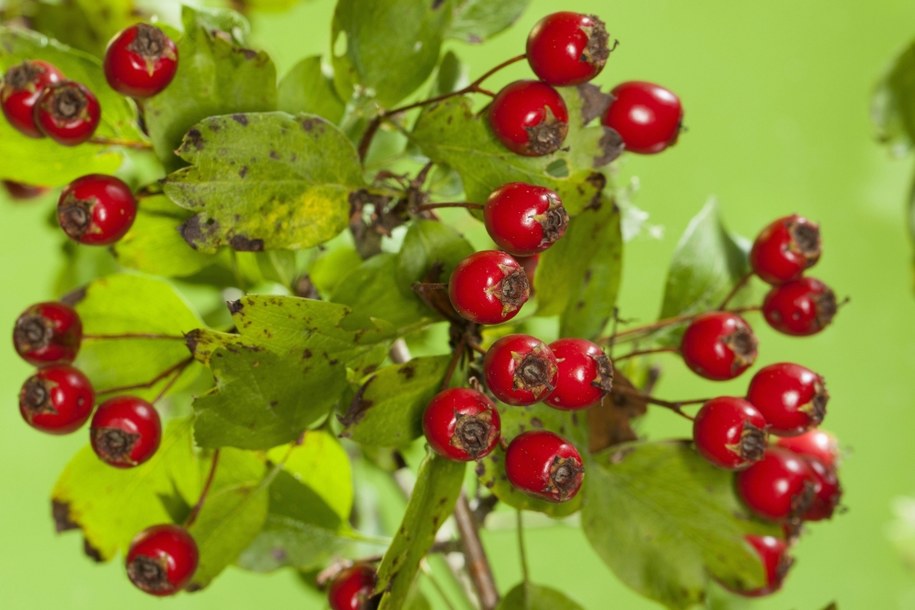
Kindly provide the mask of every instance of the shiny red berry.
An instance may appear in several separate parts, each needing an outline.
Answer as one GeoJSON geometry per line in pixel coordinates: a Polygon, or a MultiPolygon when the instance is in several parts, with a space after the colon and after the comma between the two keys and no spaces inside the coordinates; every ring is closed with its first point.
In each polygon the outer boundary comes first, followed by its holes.
{"type": "Polygon", "coordinates": [[[538,430],[522,433],[513,439],[506,450],[505,469],[507,477],[513,486],[529,494],[551,502],[564,502],[574,497],[581,487],[584,471],[582,459],[577,449],[563,438],[549,431],[538,430]]]}
{"type": "Polygon", "coordinates": [[[331,610],[369,610],[369,602],[375,588],[377,580],[376,572],[371,566],[363,564],[357,564],[343,570],[334,577],[328,589],[328,599],[331,610]]]}
{"type": "Polygon", "coordinates": [[[142,591],[155,596],[166,596],[175,594],[189,584],[197,568],[199,556],[197,544],[191,535],[182,527],[170,524],[163,524],[151,527],[138,534],[131,543],[126,558],[126,571],[131,582],[142,591]]]}
{"type": "Polygon", "coordinates": [[[766,585],[760,588],[749,590],[741,590],[731,589],[733,593],[746,597],[759,597],[771,594],[779,590],[793,562],[788,554],[789,544],[784,540],[771,536],[764,536],[748,535],[744,537],[758,555],[764,567],[766,578],[766,585]]]}
{"type": "Polygon", "coordinates": [[[104,63],[105,76],[111,88],[124,95],[136,98],[145,98],[153,96],[165,89],[172,80],[176,72],[178,63],[178,50],[174,42],[160,28],[140,22],[123,30],[110,42],[105,54],[104,63]]]}
{"type": "Polygon", "coordinates": [[[834,435],[829,432],[818,429],[814,429],[797,436],[779,438],[776,442],[777,446],[792,451],[806,459],[815,459],[829,467],[836,466],[840,453],[838,441],[834,435]]]}
{"type": "Polygon", "coordinates": [[[710,380],[729,380],[737,377],[755,362],[758,342],[748,323],[736,314],[725,312],[710,312],[696,317],[688,326],[681,340],[680,352],[686,365],[695,373],[710,380]]]}
{"type": "Polygon", "coordinates": [[[612,389],[613,375],[613,364],[599,346],[585,339],[565,338],[553,342],[549,346],[556,358],[558,366],[555,389],[543,402],[553,407],[566,410],[573,410],[586,408],[599,402],[612,389]]]}
{"type": "Polygon", "coordinates": [[[814,499],[815,486],[812,472],[807,462],[793,453],[779,448],[768,448],[761,459],[735,475],[737,493],[748,509],[763,519],[782,522],[800,519],[806,513],[814,499]]]}
{"type": "Polygon", "coordinates": [[[503,402],[512,405],[530,405],[542,400],[553,391],[556,385],[557,375],[557,361],[551,349],[543,342],[532,336],[520,334],[512,334],[499,339],[489,348],[485,356],[483,367],[486,385],[490,392],[503,402]]]}
{"type": "Polygon", "coordinates": [[[74,309],[60,302],[41,302],[28,307],[18,318],[14,326],[13,340],[16,351],[26,361],[38,367],[54,364],[69,363],[74,360],[80,348],[82,336],[82,324],[79,316],[74,309]]]}
{"type": "Polygon", "coordinates": [[[554,86],[565,86],[581,84],[592,79],[601,72],[610,54],[609,37],[604,23],[596,16],[564,11],[548,15],[539,21],[530,32],[526,45],[527,59],[533,72],[543,81],[554,86]]]}
{"type": "Polygon", "coordinates": [[[824,380],[820,375],[800,365],[789,363],[776,363],[760,369],[751,380],[747,392],[747,398],[762,414],[769,425],[769,431],[773,434],[781,436],[792,436],[800,434],[818,425],[824,418],[829,397],[824,380]]]}
{"type": "Polygon", "coordinates": [[[530,294],[530,289],[526,274],[518,262],[508,254],[500,251],[490,250],[477,252],[462,260],[453,271],[449,283],[449,297],[456,311],[464,318],[480,324],[497,324],[512,319],[528,299],[530,294]]]}
{"type": "Polygon", "coordinates": [[[766,282],[775,285],[799,278],[805,270],[812,266],[819,260],[821,253],[821,245],[819,225],[796,214],[777,219],[761,231],[753,244],[749,257],[750,264],[755,274],[766,282]]]}
{"type": "Polygon", "coordinates": [[[611,92],[613,100],[607,109],[602,121],[604,125],[618,132],[628,151],[641,154],[653,154],[658,153],[675,144],[678,138],[683,118],[683,109],[679,98],[670,90],[652,83],[640,81],[631,81],[619,84],[611,92]]]}
{"type": "Polygon", "coordinates": [[[0,107],[9,123],[16,129],[25,135],[35,138],[39,138],[44,135],[34,121],[34,109],[41,94],[46,87],[60,81],[63,77],[56,67],[46,62],[38,60],[27,60],[10,68],[3,77],[3,82],[0,88],[0,107]]]}
{"type": "Polygon", "coordinates": [[[842,490],[835,467],[830,467],[815,459],[805,458],[813,473],[814,495],[812,503],[802,517],[804,521],[818,521],[830,519],[839,503],[842,495],[842,490]]]}
{"type": "Polygon", "coordinates": [[[61,193],[57,209],[58,222],[67,235],[77,242],[88,245],[108,245],[117,241],[125,235],[134,222],[137,212],[137,203],[128,185],[116,177],[98,174],[91,174],[79,178],[70,183],[61,193]]]}
{"type": "Polygon", "coordinates": [[[451,388],[439,392],[427,405],[423,418],[423,428],[427,441],[434,451],[446,458],[457,461],[467,461],[481,459],[490,453],[496,446],[500,438],[500,419],[497,409],[491,400],[480,392],[467,388],[451,388]]]}
{"type": "Polygon", "coordinates": [[[818,333],[830,324],[838,308],[835,294],[825,283],[810,277],[802,277],[771,288],[763,301],[763,314],[770,326],[781,333],[797,336],[805,336],[818,333]]]}
{"type": "Polygon", "coordinates": [[[92,448],[101,460],[112,466],[119,468],[129,468],[144,463],[152,457],[158,448],[161,440],[161,424],[159,415],[152,404],[140,398],[132,396],[120,396],[109,399],[98,406],[90,425],[90,440],[92,448]]]}
{"type": "Polygon", "coordinates": [[[48,187],[32,185],[8,180],[2,180],[2,184],[10,199],[17,201],[24,201],[36,198],[48,192],[48,187]]]}
{"type": "Polygon", "coordinates": [[[484,208],[484,219],[486,228],[493,241],[502,249],[516,256],[529,256],[543,251],[564,235],[569,223],[569,216],[557,194],[548,188],[517,182],[504,185],[491,194],[484,208]]]}
{"type": "Polygon", "coordinates": [[[519,155],[532,156],[543,156],[557,151],[562,145],[568,131],[568,111],[562,98],[554,88],[541,81],[514,81],[502,89],[493,100],[489,108],[489,122],[495,136],[505,147],[519,155]]]}
{"type": "Polygon", "coordinates": [[[90,382],[79,370],[67,365],[53,365],[39,370],[22,385],[19,397],[19,406],[22,417],[32,427],[51,434],[64,434],[72,432],[82,426],[90,416],[94,402],[94,392],[90,382]]]}
{"type": "Polygon", "coordinates": [[[45,88],[36,103],[34,116],[35,122],[42,133],[59,143],[68,146],[73,146],[83,143],[92,137],[100,121],[101,109],[97,99],[91,91],[82,84],[71,81],[62,81],[45,88]]]}
{"type": "Polygon", "coordinates": [[[732,397],[719,397],[706,402],[696,415],[693,426],[693,438],[697,451],[715,465],[722,468],[735,470],[745,468],[762,457],[767,445],[766,434],[766,420],[752,404],[740,398],[732,397]]]}

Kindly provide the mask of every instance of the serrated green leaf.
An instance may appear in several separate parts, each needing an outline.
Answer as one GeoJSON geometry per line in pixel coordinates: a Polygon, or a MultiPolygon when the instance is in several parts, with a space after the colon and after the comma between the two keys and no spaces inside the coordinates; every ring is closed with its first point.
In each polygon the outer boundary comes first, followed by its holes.
{"type": "Polygon", "coordinates": [[[415,358],[404,364],[385,367],[368,378],[357,393],[347,412],[341,419],[345,426],[342,435],[362,444],[373,446],[392,447],[402,446],[422,435],[422,414],[429,401],[440,387],[451,359],[450,355],[415,358]]]}
{"type": "Polygon", "coordinates": [[[507,29],[517,21],[529,4],[529,0],[502,0],[495,2],[488,0],[457,0],[454,4],[454,17],[447,33],[448,37],[471,43],[481,43],[507,29]]]}
{"type": "Polygon", "coordinates": [[[137,19],[137,11],[133,0],[73,0],[59,3],[37,2],[31,3],[33,11],[30,15],[31,27],[36,30],[53,36],[64,43],[97,56],[103,56],[107,44],[112,37],[137,19]]]}
{"type": "Polygon", "coordinates": [[[582,519],[585,535],[597,553],[622,581],[640,593],[672,608],[687,608],[702,601],[708,577],[712,576],[733,588],[754,589],[764,585],[765,575],[759,559],[744,538],[748,533],[780,536],[780,526],[754,521],[734,496],[731,472],[717,469],[706,461],[686,442],[663,441],[622,445],[594,455],[586,466],[588,475],[582,519]]]}
{"type": "Polygon", "coordinates": [[[376,0],[368,3],[358,0],[338,0],[333,20],[332,43],[334,47],[333,61],[335,82],[342,98],[349,99],[355,86],[369,90],[382,106],[394,105],[419,87],[433,71],[438,62],[441,44],[451,18],[451,0],[434,1],[418,0],[376,0]],[[409,69],[392,69],[392,66],[409,66],[409,69]]]}
{"type": "Polygon", "coordinates": [[[182,14],[185,32],[177,42],[180,62],[174,79],[164,91],[145,102],[145,120],[157,155],[166,166],[174,167],[179,164],[173,153],[181,141],[182,136],[194,125],[207,117],[234,113],[270,111],[276,109],[276,70],[267,54],[240,47],[231,35],[211,29],[214,22],[223,28],[238,22],[230,31],[239,30],[245,22],[237,15],[231,19],[214,17],[212,13],[202,13],[185,6],[182,14]]]}
{"type": "Polygon", "coordinates": [[[166,427],[158,450],[148,462],[127,470],[114,468],[102,462],[89,445],[80,450],[63,470],[52,492],[53,514],[57,530],[81,529],[88,547],[102,560],[111,560],[118,551],[125,551],[135,535],[149,526],[183,519],[192,504],[196,501],[202,481],[197,458],[193,450],[190,419],[171,421],[166,427]]]}
{"type": "Polygon", "coordinates": [[[346,105],[339,99],[331,78],[323,73],[321,56],[312,56],[299,61],[283,78],[278,85],[278,109],[292,114],[307,113],[319,115],[332,123],[339,123],[343,116],[346,105]]]}
{"type": "Polygon", "coordinates": [[[583,610],[582,606],[570,599],[564,594],[552,588],[529,583],[520,583],[510,590],[498,605],[497,610],[583,610]]]}
{"type": "Polygon", "coordinates": [[[619,210],[613,201],[601,197],[595,206],[590,206],[572,219],[565,235],[549,249],[541,254],[535,277],[535,287],[541,286],[549,288],[537,291],[539,315],[560,315],[560,336],[592,339],[598,336],[606,325],[615,308],[622,272],[622,239],[619,210]]]}
{"type": "Polygon", "coordinates": [[[887,145],[899,154],[908,152],[915,141],[915,41],[897,56],[885,74],[875,87],[871,102],[871,118],[875,128],[878,141],[887,145]]]}
{"type": "Polygon", "coordinates": [[[386,552],[378,569],[378,581],[376,592],[383,592],[378,610],[396,610],[403,607],[404,600],[409,593],[421,561],[433,544],[435,534],[450,514],[460,493],[465,471],[465,463],[448,460],[429,452],[418,471],[416,485],[412,493],[399,530],[386,552]]]}
{"type": "Polygon", "coordinates": [[[347,226],[349,215],[349,194],[363,185],[359,162],[354,148],[344,134],[325,120],[313,115],[292,116],[285,113],[273,112],[211,117],[198,124],[189,133],[176,153],[193,165],[170,174],[165,185],[165,193],[179,205],[197,213],[181,227],[182,236],[194,247],[208,253],[226,245],[240,251],[307,248],[331,239],[347,226]]]}

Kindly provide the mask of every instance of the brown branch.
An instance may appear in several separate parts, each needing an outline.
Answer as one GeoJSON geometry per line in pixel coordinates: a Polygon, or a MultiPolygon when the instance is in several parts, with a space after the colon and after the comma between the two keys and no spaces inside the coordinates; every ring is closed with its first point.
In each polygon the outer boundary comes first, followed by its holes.
{"type": "Polygon", "coordinates": [[[753,276],[753,271],[746,273],[731,289],[718,307],[717,310],[724,310],[730,302],[750,280],[753,276]]]}
{"type": "Polygon", "coordinates": [[[695,419],[681,409],[684,405],[693,404],[700,402],[706,402],[707,399],[676,402],[659,399],[643,393],[634,388],[618,385],[613,388],[614,392],[642,400],[648,403],[668,409],[689,420],[695,419]]]}
{"type": "Polygon", "coordinates": [[[465,495],[462,493],[455,506],[454,515],[455,521],[460,537],[467,564],[467,569],[477,593],[482,610],[493,610],[499,604],[499,596],[490,565],[478,531],[477,526],[465,495]]]}
{"type": "Polygon", "coordinates": [[[196,520],[205,502],[214,481],[220,454],[220,450],[216,449],[213,453],[209,472],[204,486],[198,499],[187,518],[184,524],[184,528],[189,528],[196,520]]]}
{"type": "Polygon", "coordinates": [[[655,348],[636,350],[630,352],[622,355],[613,357],[613,361],[616,362],[634,357],[667,352],[676,352],[677,350],[672,347],[658,347],[660,348],[655,348]]]}
{"type": "Polygon", "coordinates": [[[146,382],[111,388],[96,392],[96,396],[100,396],[138,389],[144,389],[153,387],[159,382],[177,371],[180,373],[193,362],[194,357],[188,357],[163,371],[150,380],[146,382]]]}

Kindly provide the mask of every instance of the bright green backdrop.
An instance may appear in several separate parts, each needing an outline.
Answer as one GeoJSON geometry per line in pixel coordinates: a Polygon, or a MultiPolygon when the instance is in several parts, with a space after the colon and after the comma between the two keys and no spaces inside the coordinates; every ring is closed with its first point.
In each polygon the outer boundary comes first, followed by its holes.
{"type": "MultiPolygon", "coordinates": [[[[869,138],[868,103],[872,84],[894,53],[915,36],[915,4],[905,0],[839,3],[823,0],[755,3],[714,0],[689,3],[675,0],[581,1],[560,6],[599,14],[622,43],[597,83],[607,86],[631,77],[655,80],[678,92],[685,102],[688,131],[676,147],[657,157],[625,159],[620,180],[638,176],[637,203],[651,214],[650,224],[663,228],[662,238],[641,237],[627,247],[621,304],[623,317],[650,320],[659,305],[667,261],[686,222],[710,196],[718,197],[728,226],[749,237],[775,216],[797,211],[821,221],[826,252],[815,272],[852,300],[829,330],[809,341],[779,337],[757,323],[762,364],[790,358],[825,374],[832,397],[827,424],[852,451],[841,470],[848,510],[831,523],[813,526],[796,551],[798,562],[782,593],[753,607],[818,609],[835,599],[841,608],[915,608],[915,579],[894,552],[887,533],[895,497],[915,493],[915,306],[903,207],[912,162],[893,160],[869,138]]],[[[323,601],[306,593],[287,572],[265,578],[230,570],[205,593],[159,602],[134,591],[117,565],[96,566],[82,556],[78,535],[54,536],[46,498],[59,470],[84,439],[44,437],[21,424],[14,398],[29,369],[7,349],[0,352],[0,394],[9,397],[0,417],[0,515],[0,607],[12,609],[219,608],[322,608],[323,601]]],[[[34,205],[1,204],[5,237],[0,240],[0,267],[6,292],[0,306],[0,319],[10,324],[25,305],[48,297],[58,253],[59,235],[44,222],[54,200],[46,198],[34,205]]],[[[531,569],[535,581],[563,588],[589,609],[656,607],[620,586],[588,547],[579,529],[560,527],[529,532],[531,569]]],[[[255,17],[255,42],[273,55],[281,74],[299,57],[325,50],[333,1],[314,0],[281,17],[255,17]]],[[[561,3],[535,0],[520,24],[482,49],[460,47],[474,74],[520,51],[531,24],[561,3]]],[[[683,398],[718,392],[740,393],[747,379],[723,386],[696,380],[674,359],[664,359],[665,375],[657,391],[664,397],[683,398]]],[[[487,536],[500,587],[507,590],[520,576],[511,532],[487,536]]],[[[683,422],[664,412],[652,416],[646,429],[653,437],[688,434],[683,422]]],[[[520,65],[503,79],[528,75],[520,65]]]]}

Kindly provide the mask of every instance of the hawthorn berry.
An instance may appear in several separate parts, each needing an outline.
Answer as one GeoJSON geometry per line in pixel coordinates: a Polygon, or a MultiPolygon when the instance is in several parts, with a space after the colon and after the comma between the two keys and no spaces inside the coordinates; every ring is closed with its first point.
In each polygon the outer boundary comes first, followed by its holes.
{"type": "Polygon", "coordinates": [[[810,506],[802,517],[804,521],[817,521],[830,519],[839,503],[842,494],[842,490],[835,467],[827,466],[818,460],[804,457],[813,474],[814,490],[813,499],[810,506]]]}
{"type": "Polygon", "coordinates": [[[737,493],[748,509],[761,518],[777,522],[794,521],[803,517],[814,501],[815,485],[812,471],[808,464],[794,453],[778,448],[768,448],[761,459],[735,475],[737,493]]]}
{"type": "Polygon", "coordinates": [[[3,77],[3,82],[0,88],[0,107],[9,123],[16,129],[27,136],[35,138],[43,137],[43,133],[36,124],[34,116],[34,109],[41,94],[46,87],[62,80],[63,76],[56,67],[49,63],[39,60],[27,60],[10,68],[3,77]]]}
{"type": "Polygon", "coordinates": [[[569,216],[558,195],[553,191],[547,188],[519,182],[514,182],[502,186],[490,195],[484,209],[484,219],[486,228],[493,241],[503,250],[515,256],[530,256],[543,251],[564,235],[569,223],[569,216]]]}
{"type": "Polygon", "coordinates": [[[839,448],[837,439],[832,433],[819,429],[813,429],[797,436],[779,438],[776,442],[776,446],[792,451],[806,459],[814,459],[831,468],[836,465],[839,457],[839,448]]]}
{"type": "Polygon", "coordinates": [[[153,456],[159,446],[161,438],[161,424],[159,415],[152,404],[140,398],[132,396],[119,396],[107,400],[98,406],[90,425],[90,440],[92,448],[101,460],[110,465],[119,468],[127,468],[134,467],[145,462],[153,456]]]}
{"type": "Polygon", "coordinates": [[[610,92],[613,98],[602,119],[603,125],[613,129],[619,134],[628,151],[640,154],[653,154],[658,153],[675,144],[678,138],[683,118],[683,111],[680,99],[671,91],[653,83],[641,81],[629,81],[618,85],[610,92]]]}
{"type": "Polygon", "coordinates": [[[189,583],[197,568],[199,556],[197,544],[191,535],[182,527],[171,524],[162,524],[148,528],[136,536],[131,543],[126,558],[126,571],[131,582],[142,591],[155,596],[168,596],[177,593],[189,583]]]}
{"type": "Polygon", "coordinates": [[[765,586],[757,589],[748,590],[730,589],[734,593],[746,597],[759,597],[771,594],[779,590],[793,562],[788,554],[789,544],[784,540],[771,536],[746,535],[745,539],[753,548],[759,557],[765,570],[766,580],[765,586]]]}
{"type": "Polygon", "coordinates": [[[490,453],[496,446],[500,438],[500,418],[496,407],[488,397],[478,391],[467,388],[451,388],[439,392],[427,405],[423,418],[423,430],[429,445],[439,454],[454,461],[467,461],[480,459],[490,453]]]}
{"type": "Polygon", "coordinates": [[[527,156],[543,156],[557,151],[562,145],[568,131],[568,112],[562,97],[552,86],[539,81],[521,80],[509,84],[498,93],[490,105],[488,116],[493,133],[504,146],[516,154],[527,156]]]}
{"type": "Polygon", "coordinates": [[[610,53],[609,38],[604,22],[595,16],[566,11],[561,11],[546,16],[535,25],[528,36],[526,47],[526,56],[532,70],[542,81],[554,86],[565,86],[581,84],[592,79],[599,74],[605,65],[610,53]]]}
{"type": "Polygon", "coordinates": [[[598,402],[612,389],[613,375],[613,366],[611,361],[599,346],[585,339],[565,338],[553,342],[549,346],[556,358],[558,369],[554,391],[544,401],[547,405],[560,409],[573,410],[586,408],[598,402]]]}
{"type": "Polygon", "coordinates": [[[775,285],[799,278],[807,268],[811,267],[819,260],[821,253],[821,244],[819,226],[810,220],[795,214],[777,219],[761,231],[754,242],[749,255],[749,261],[754,273],[766,282],[775,285]]]}
{"type": "Polygon", "coordinates": [[[36,101],[34,119],[41,132],[62,145],[73,146],[83,143],[92,137],[100,121],[101,109],[97,99],[89,89],[80,83],[69,81],[62,81],[46,87],[36,101]]]}
{"type": "Polygon", "coordinates": [[[696,448],[701,455],[714,464],[722,468],[735,470],[744,468],[761,459],[767,444],[766,437],[766,421],[761,413],[751,404],[745,400],[735,397],[719,397],[706,402],[696,415],[693,426],[693,438],[696,448]]]}
{"type": "Polygon", "coordinates": [[[582,459],[577,449],[563,438],[549,431],[536,430],[522,433],[513,439],[506,450],[505,469],[507,477],[513,486],[529,494],[551,502],[562,502],[572,499],[578,492],[582,483],[584,472],[582,459]]]}
{"type": "Polygon", "coordinates": [[[365,564],[356,564],[340,572],[333,578],[328,590],[328,599],[331,610],[368,610],[368,602],[371,597],[377,582],[377,575],[375,569],[365,564]]]}
{"type": "Polygon", "coordinates": [[[769,425],[769,432],[779,436],[792,436],[800,434],[818,425],[824,418],[829,397],[824,380],[820,375],[800,365],[789,363],[776,363],[760,369],[751,380],[747,392],[747,398],[762,414],[769,425]]]}
{"type": "Polygon", "coordinates": [[[784,334],[799,336],[805,336],[818,333],[830,324],[838,308],[835,293],[825,284],[819,280],[809,277],[802,277],[773,287],[767,294],[762,307],[764,317],[772,328],[784,334]]]}
{"type": "Polygon", "coordinates": [[[19,409],[24,420],[35,429],[52,434],[64,434],[72,432],[82,426],[90,416],[94,402],[94,391],[88,378],[76,368],[63,364],[53,365],[40,369],[23,384],[19,397],[19,409]]]}
{"type": "Polygon", "coordinates": [[[2,180],[2,184],[10,199],[17,201],[23,201],[33,199],[42,195],[48,191],[48,187],[27,184],[19,182],[7,180],[2,180]]]}
{"type": "Polygon", "coordinates": [[[528,299],[530,294],[530,287],[524,270],[516,260],[506,253],[494,250],[475,252],[460,262],[453,271],[449,283],[449,298],[456,311],[464,318],[480,324],[497,324],[512,319],[528,299]]]}
{"type": "Polygon", "coordinates": [[[69,363],[74,360],[80,348],[82,336],[82,324],[79,316],[74,309],[60,302],[42,302],[30,306],[17,318],[13,332],[14,346],[19,356],[29,363],[39,367],[54,364],[69,363]]]}
{"type": "Polygon", "coordinates": [[[557,360],[551,349],[544,343],[538,339],[528,335],[512,334],[499,339],[489,348],[485,356],[483,366],[484,376],[487,387],[499,400],[511,405],[530,405],[542,400],[553,391],[556,385],[557,375],[557,360]]]}
{"type": "Polygon", "coordinates": [[[756,358],[758,342],[748,323],[739,316],[728,312],[710,312],[694,318],[685,331],[680,344],[680,353],[686,365],[695,373],[710,380],[729,380],[737,377],[753,364],[756,358]]]}
{"type": "Polygon", "coordinates": [[[70,183],[61,193],[57,208],[57,215],[60,226],[71,239],[86,245],[109,245],[121,239],[131,227],[137,214],[137,203],[128,185],[116,177],[98,174],[90,174],[79,178],[70,183]]]}
{"type": "Polygon", "coordinates": [[[165,89],[172,80],[177,70],[178,50],[173,40],[157,27],[144,23],[138,23],[123,30],[108,44],[104,59],[104,72],[109,85],[116,91],[124,95],[136,98],[145,98],[153,96],[165,89]]]}

